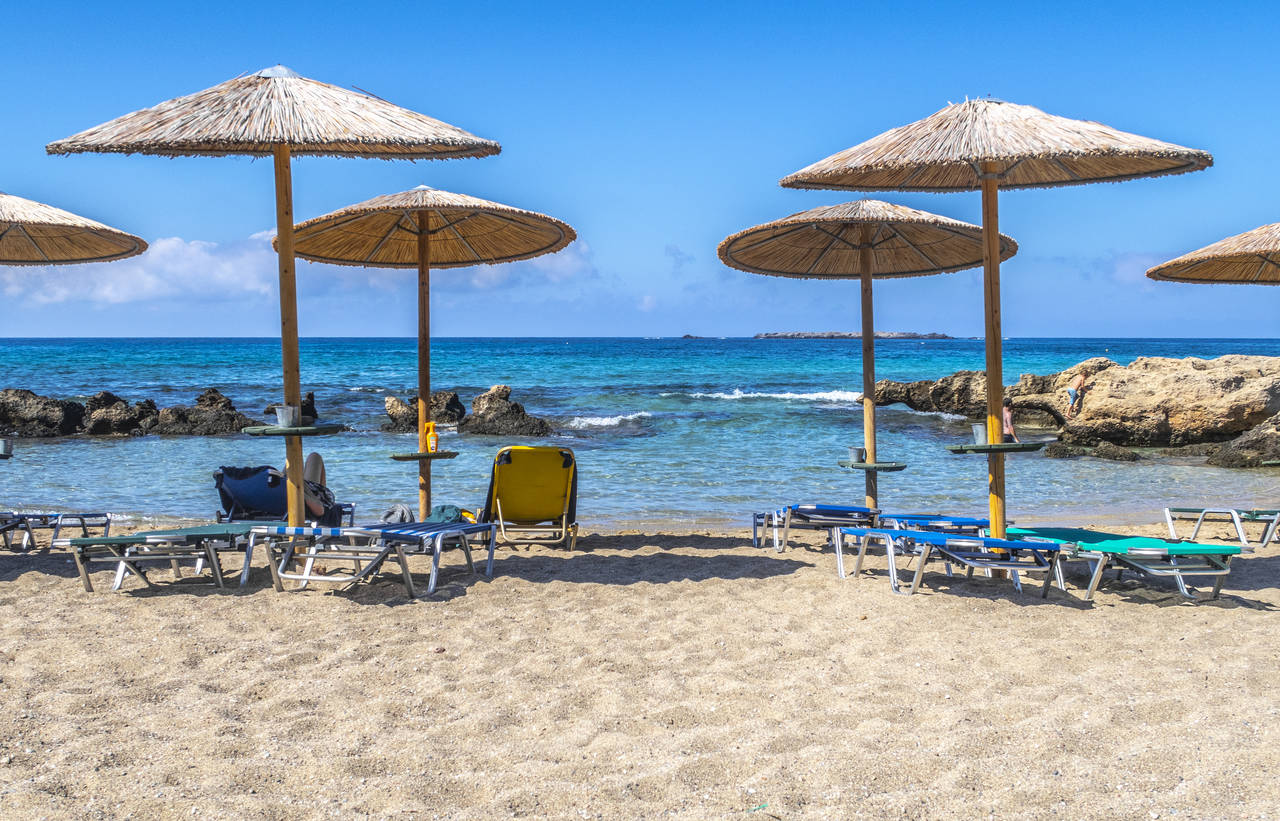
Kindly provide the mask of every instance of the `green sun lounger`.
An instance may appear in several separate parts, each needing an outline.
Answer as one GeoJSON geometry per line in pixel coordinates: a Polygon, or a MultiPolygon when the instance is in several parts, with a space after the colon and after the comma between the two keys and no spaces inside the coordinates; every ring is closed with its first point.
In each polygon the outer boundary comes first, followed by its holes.
{"type": "Polygon", "coordinates": [[[1214,582],[1210,598],[1217,598],[1230,568],[1231,558],[1242,553],[1242,548],[1234,545],[1214,545],[1094,531],[1081,528],[1009,528],[1009,538],[1031,537],[1062,542],[1070,557],[1094,562],[1094,569],[1085,597],[1085,601],[1090,601],[1100,582],[1104,569],[1113,564],[1120,570],[1129,569],[1148,575],[1174,578],[1181,594],[1188,599],[1197,600],[1196,591],[1187,584],[1187,577],[1214,577],[1214,582]]]}
{"type": "Polygon", "coordinates": [[[1194,542],[1203,524],[1207,522],[1219,522],[1230,523],[1233,527],[1242,547],[1247,551],[1252,549],[1244,528],[1245,523],[1257,523],[1263,525],[1264,531],[1259,542],[1259,546],[1264,546],[1270,541],[1276,538],[1280,524],[1280,510],[1245,509],[1233,508],[1188,508],[1166,507],[1164,513],[1171,539],[1181,538],[1176,531],[1176,521],[1193,521],[1194,525],[1190,537],[1194,542]]]}
{"type": "MultiPolygon", "coordinates": [[[[176,577],[180,577],[179,561],[196,559],[198,573],[201,565],[207,562],[212,576],[212,583],[221,588],[224,584],[218,553],[229,551],[244,552],[252,528],[261,523],[241,522],[140,532],[121,536],[98,536],[56,539],[54,547],[66,547],[71,551],[82,583],[87,592],[93,591],[88,568],[94,564],[115,564],[116,575],[112,590],[119,589],[127,572],[134,574],[150,588],[155,587],[140,565],[147,562],[169,562],[176,577]]],[[[241,574],[242,587],[248,572],[247,555],[241,574]]]]}

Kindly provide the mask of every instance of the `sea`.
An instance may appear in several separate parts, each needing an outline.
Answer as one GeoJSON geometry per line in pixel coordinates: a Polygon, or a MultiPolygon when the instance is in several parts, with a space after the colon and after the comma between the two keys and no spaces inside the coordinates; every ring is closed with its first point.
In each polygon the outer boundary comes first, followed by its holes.
{"type": "MultiPolygon", "coordinates": [[[[579,463],[579,518],[586,531],[650,528],[707,529],[749,526],[751,512],[799,502],[862,503],[863,476],[837,466],[862,439],[860,343],[856,340],[633,338],[439,338],[432,341],[432,388],[457,390],[465,404],[495,383],[511,385],[512,398],[556,427],[550,442],[574,449],[579,463]]],[[[174,517],[211,518],[219,505],[212,474],[219,466],[284,465],[284,443],[278,439],[233,435],[17,440],[14,458],[0,463],[0,509],[104,511],[142,523],[174,517]]],[[[195,338],[83,339],[10,339],[0,342],[0,385],[79,401],[103,389],[132,401],[150,398],[160,405],[191,404],[202,390],[215,386],[254,419],[281,395],[280,340],[195,338]]],[[[353,431],[305,440],[305,447],[322,453],[335,496],[357,505],[357,520],[374,520],[396,502],[416,506],[416,464],[392,461],[389,454],[417,449],[415,435],[381,432],[386,396],[411,397],[416,383],[416,341],[411,338],[310,338],[300,341],[303,391],[314,391],[322,420],[346,423],[353,431]]],[[[1280,502],[1280,470],[1218,470],[1192,458],[1155,457],[1127,464],[1089,458],[1051,459],[1032,452],[1007,459],[1008,510],[1015,522],[1029,524],[1115,524],[1155,522],[1166,505],[1276,507],[1280,502]]],[[[902,472],[881,474],[880,499],[884,509],[972,514],[986,510],[986,458],[951,454],[943,446],[972,440],[969,421],[890,405],[878,410],[880,459],[907,463],[902,472]]],[[[1280,340],[1009,338],[1003,343],[1006,384],[1022,373],[1052,373],[1099,355],[1123,364],[1142,356],[1280,355],[1280,340]]],[[[985,367],[981,339],[895,340],[877,342],[877,376],[897,380],[933,379],[961,370],[985,367]]],[[[474,509],[482,504],[493,457],[501,446],[523,440],[445,432],[439,446],[461,454],[434,467],[434,501],[474,509]]]]}

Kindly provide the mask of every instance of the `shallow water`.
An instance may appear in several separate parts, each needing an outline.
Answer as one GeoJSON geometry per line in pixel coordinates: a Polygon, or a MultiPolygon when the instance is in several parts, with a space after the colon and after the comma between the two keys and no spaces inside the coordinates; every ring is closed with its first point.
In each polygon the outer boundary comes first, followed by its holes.
{"type": "MultiPolygon", "coordinates": [[[[561,433],[553,441],[574,447],[580,461],[580,517],[587,529],[666,521],[680,527],[746,524],[749,512],[794,500],[857,501],[862,497],[862,476],[836,467],[850,445],[861,444],[860,350],[858,341],[715,339],[446,339],[433,340],[433,386],[458,390],[465,403],[492,384],[507,383],[530,412],[549,417],[561,433]]],[[[245,437],[150,437],[18,441],[15,458],[0,464],[0,508],[73,508],[133,515],[210,516],[218,505],[210,474],[220,465],[282,464],[283,442],[245,437]]],[[[190,404],[205,387],[216,386],[253,418],[280,394],[280,343],[273,339],[18,339],[0,344],[3,384],[70,399],[106,389],[132,401],[152,397],[159,405],[190,404]]],[[[381,433],[384,397],[413,393],[415,340],[394,339],[308,339],[301,341],[303,390],[314,390],[322,417],[347,422],[357,431],[307,441],[327,458],[330,486],[369,516],[415,497],[414,467],[386,457],[416,447],[414,435],[381,433]]],[[[1280,495],[1280,473],[1266,470],[1228,471],[1169,459],[1122,464],[1091,459],[1055,460],[1028,453],[1008,457],[1009,514],[1023,523],[1151,521],[1167,503],[1274,507],[1280,495]]],[[[942,446],[970,438],[968,422],[898,407],[879,410],[881,459],[908,462],[907,471],[881,476],[881,504],[897,510],[985,511],[986,459],[948,454],[942,446]]],[[[1280,355],[1280,340],[1012,339],[1005,341],[1006,383],[1023,373],[1053,373],[1094,355],[1126,363],[1139,356],[1216,356],[1231,353],[1280,355]]],[[[924,379],[984,366],[982,340],[885,340],[876,345],[879,378],[924,379]]],[[[508,440],[443,433],[441,447],[462,455],[435,468],[435,500],[473,507],[481,503],[492,455],[508,440]]]]}

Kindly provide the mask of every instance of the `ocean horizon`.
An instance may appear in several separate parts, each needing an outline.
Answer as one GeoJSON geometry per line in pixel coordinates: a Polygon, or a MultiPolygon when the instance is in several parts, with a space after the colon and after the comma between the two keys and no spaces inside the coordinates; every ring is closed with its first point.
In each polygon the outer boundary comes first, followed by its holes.
{"type": "MultiPolygon", "coordinates": [[[[464,404],[494,384],[507,384],[530,413],[548,418],[558,433],[546,441],[576,449],[580,471],[580,517],[587,531],[662,526],[686,528],[746,526],[750,512],[799,501],[856,502],[862,498],[862,477],[835,465],[862,438],[860,346],[847,339],[759,339],[744,337],[445,337],[432,339],[432,388],[457,390],[464,404]]],[[[162,517],[211,518],[218,505],[211,473],[223,465],[282,465],[284,448],[279,440],[234,435],[215,437],[80,437],[18,440],[14,458],[0,465],[0,507],[27,510],[69,509],[103,511],[140,520],[162,517]]],[[[64,399],[82,399],[105,389],[133,402],[149,398],[161,406],[191,403],[204,388],[216,387],[254,419],[281,394],[279,338],[269,337],[179,337],[9,338],[0,347],[3,385],[64,399]]],[[[326,458],[330,484],[340,500],[357,503],[357,520],[375,519],[390,505],[414,500],[414,467],[387,458],[412,446],[415,435],[382,432],[384,398],[415,393],[417,341],[412,337],[308,337],[300,340],[303,391],[314,391],[322,419],[347,423],[354,431],[305,441],[326,458]]],[[[1280,478],[1274,471],[1213,469],[1184,457],[1154,457],[1131,465],[1086,458],[1059,461],[1025,453],[1008,458],[1009,515],[1021,523],[1086,524],[1151,522],[1167,504],[1275,507],[1280,478]]],[[[986,510],[985,459],[950,454],[943,448],[971,436],[965,419],[887,405],[878,412],[881,457],[908,463],[906,471],[881,477],[881,504],[887,508],[972,513],[986,510]]],[[[1125,364],[1140,356],[1280,355],[1280,339],[1010,337],[1003,343],[1006,384],[1022,373],[1051,373],[1098,355],[1125,364]]],[[[898,380],[932,379],[985,365],[982,339],[886,339],[877,341],[877,377],[898,380]]],[[[440,445],[461,455],[434,470],[435,501],[473,508],[481,503],[493,454],[503,445],[531,440],[461,435],[447,429],[440,445]]]]}

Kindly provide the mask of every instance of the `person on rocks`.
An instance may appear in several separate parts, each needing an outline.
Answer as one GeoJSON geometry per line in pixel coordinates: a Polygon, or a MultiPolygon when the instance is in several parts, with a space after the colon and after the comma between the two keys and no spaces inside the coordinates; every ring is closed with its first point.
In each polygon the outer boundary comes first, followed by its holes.
{"type": "Polygon", "coordinates": [[[1011,398],[1005,397],[1003,401],[1002,416],[1002,429],[1003,435],[1001,440],[1005,443],[1015,443],[1020,442],[1015,431],[1012,414],[1013,410],[1013,404],[1011,398]]]}
{"type": "Polygon", "coordinates": [[[1081,369],[1072,381],[1070,385],[1067,389],[1068,397],[1068,403],[1066,414],[1067,418],[1074,418],[1081,410],[1084,391],[1084,384],[1087,374],[1085,369],[1081,369]]]}

